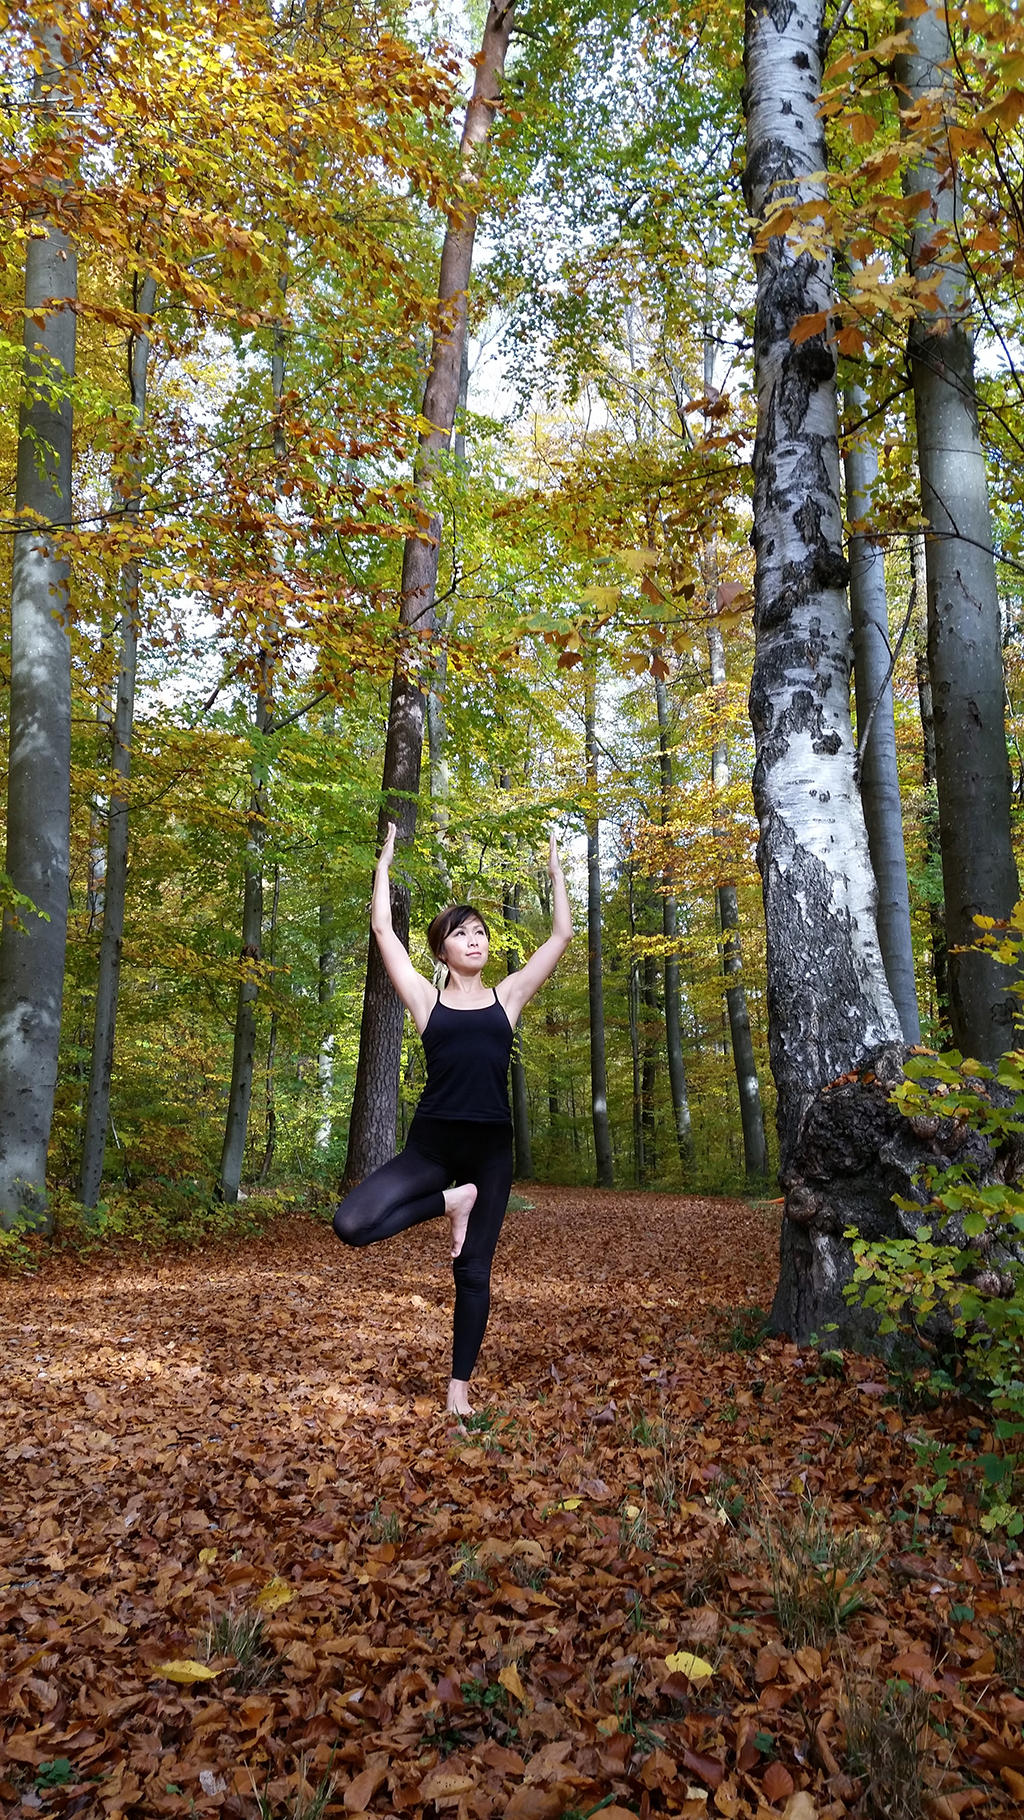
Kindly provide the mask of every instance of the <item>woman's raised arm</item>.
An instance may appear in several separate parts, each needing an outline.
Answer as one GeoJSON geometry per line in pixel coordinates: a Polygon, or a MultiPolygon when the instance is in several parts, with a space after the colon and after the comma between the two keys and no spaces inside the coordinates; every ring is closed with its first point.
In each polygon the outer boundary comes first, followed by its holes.
{"type": "Polygon", "coordinates": [[[556,836],[552,830],[549,840],[548,870],[552,886],[552,932],[549,938],[537,948],[521,968],[507,976],[497,989],[497,995],[510,1021],[514,1025],[523,1007],[537,992],[553,971],[572,938],[573,926],[564,877],[557,851],[556,836]]]}
{"type": "Polygon", "coordinates": [[[430,982],[413,966],[407,950],[394,931],[391,910],[389,869],[393,859],[397,829],[395,822],[389,822],[385,841],[375,870],[371,910],[371,928],[379,949],[384,967],[399,997],[412,1016],[418,1030],[421,1034],[436,1000],[436,994],[430,982]]]}

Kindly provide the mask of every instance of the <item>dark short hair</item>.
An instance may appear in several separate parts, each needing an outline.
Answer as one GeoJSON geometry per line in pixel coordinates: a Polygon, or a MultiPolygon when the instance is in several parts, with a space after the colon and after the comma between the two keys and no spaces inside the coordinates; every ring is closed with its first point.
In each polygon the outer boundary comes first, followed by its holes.
{"type": "Polygon", "coordinates": [[[449,907],[438,913],[432,921],[427,931],[428,944],[436,959],[440,960],[445,941],[450,934],[470,920],[474,919],[480,922],[489,940],[490,931],[486,921],[476,908],[468,903],[449,907]]]}

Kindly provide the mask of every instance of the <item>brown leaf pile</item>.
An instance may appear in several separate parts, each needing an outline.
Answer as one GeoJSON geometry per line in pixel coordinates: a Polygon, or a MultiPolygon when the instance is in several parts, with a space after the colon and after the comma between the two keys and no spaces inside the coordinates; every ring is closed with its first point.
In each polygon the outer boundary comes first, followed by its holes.
{"type": "Polygon", "coordinates": [[[3,1286],[3,1535],[0,1541],[0,1803],[8,1816],[309,1815],[319,1787],[329,1814],[463,1820],[670,1815],[812,1820],[901,1812],[852,1740],[850,1708],[920,1697],[910,1730],[925,1816],[1016,1815],[1024,1794],[1024,1620],[1013,1567],[986,1546],[968,1504],[952,1495],[936,1513],[919,1507],[907,1423],[876,1365],[848,1358],[842,1378],[823,1375],[818,1359],[774,1340],[737,1352],[723,1311],[769,1300],[778,1242],[773,1212],[736,1202],[530,1188],[534,1210],[509,1214],[496,1265],[494,1306],[474,1395],[486,1414],[468,1431],[437,1412],[448,1369],[450,1277],[439,1224],[354,1254],[314,1220],[283,1221],[259,1244],[149,1262],[49,1263],[40,1277],[3,1286]],[[780,1624],[771,1570],[780,1538],[812,1508],[841,1536],[861,1531],[878,1554],[842,1627],[803,1640],[780,1624]]]}

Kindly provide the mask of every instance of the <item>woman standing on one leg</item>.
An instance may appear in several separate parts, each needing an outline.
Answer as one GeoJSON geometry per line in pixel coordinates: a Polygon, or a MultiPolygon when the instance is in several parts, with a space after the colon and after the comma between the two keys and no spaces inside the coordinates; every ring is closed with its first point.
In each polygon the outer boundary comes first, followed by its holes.
{"type": "Polygon", "coordinates": [[[405,1149],[355,1188],[335,1211],[334,1230],[343,1241],[357,1247],[378,1241],[428,1219],[447,1213],[451,1224],[455,1302],[452,1365],[446,1407],[457,1414],[470,1414],[469,1381],[487,1322],[491,1263],[500,1232],[512,1179],[512,1129],[507,1096],[507,1078],[515,1025],[522,1009],[551,974],[572,936],[571,915],[553,833],[550,839],[548,867],[553,889],[552,933],[523,966],[492,989],[483,986],[481,976],[489,955],[488,927],[471,905],[454,906],[437,915],[427,933],[432,952],[448,973],[440,991],[415,968],[392,926],[389,877],[397,828],[390,822],[374,879],[371,924],[387,973],[422,1037],[427,1063],[427,1084],[410,1127],[405,1149]]]}

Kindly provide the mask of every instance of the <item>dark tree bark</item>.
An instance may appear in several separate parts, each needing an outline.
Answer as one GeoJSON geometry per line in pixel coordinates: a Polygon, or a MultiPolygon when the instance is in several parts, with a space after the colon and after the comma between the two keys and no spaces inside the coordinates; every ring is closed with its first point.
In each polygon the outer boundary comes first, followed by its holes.
{"type": "MultiPolygon", "coordinates": [[[[108,1128],[124,924],[128,852],[129,814],[126,796],[113,789],[108,802],[101,933],[90,1077],[87,1097],[79,1192],[83,1205],[95,1206],[101,1185],[108,1128]]],[[[127,780],[130,774],[139,624],[139,573],[136,561],[127,564],[120,578],[121,597],[118,630],[120,655],[116,697],[110,729],[112,737],[112,765],[116,778],[127,780]]],[[[145,418],[150,336],[144,331],[132,334],[127,353],[132,412],[136,434],[141,437],[145,418]]],[[[136,518],[142,505],[139,490],[141,451],[135,451],[123,491],[127,518],[136,518]]],[[[141,319],[150,320],[156,303],[156,281],[148,276],[136,285],[135,307],[141,319]]]]}
{"type": "Polygon", "coordinates": [[[964,1052],[990,1063],[1014,1043],[1014,1009],[1005,971],[971,948],[976,939],[975,914],[1008,919],[1019,894],[1010,830],[1011,781],[1006,742],[1001,631],[985,461],[978,424],[969,278],[959,244],[960,193],[956,162],[950,159],[948,129],[955,112],[949,69],[951,52],[944,0],[929,0],[925,9],[901,21],[913,47],[896,64],[898,96],[907,132],[921,131],[930,146],[924,158],[906,173],[905,189],[918,205],[911,229],[910,266],[916,277],[938,281],[937,301],[912,316],[908,347],[914,395],[923,512],[927,520],[928,657],[933,699],[939,828],[948,951],[950,1013],[954,1043],[964,1052]]]}
{"type": "MultiPolygon", "coordinates": [[[[911,545],[916,678],[922,734],[922,780],[927,796],[922,819],[929,884],[941,866],[938,829],[938,810],[935,798],[935,740],[931,682],[927,654],[927,581],[924,536],[914,536],[911,545]]],[[[951,1044],[944,904],[930,887],[927,903],[929,922],[936,1015],[940,1028],[940,1047],[946,1039],[951,1044]]]]}
{"type": "MultiPolygon", "coordinates": [[[[434,337],[421,414],[432,427],[421,437],[414,475],[423,518],[423,530],[407,539],[404,549],[396,658],[392,681],[377,843],[382,846],[389,819],[397,824],[399,842],[408,843],[415,833],[422,755],[425,707],[424,642],[434,630],[434,608],[442,527],[431,483],[439,459],[450,444],[459,394],[477,213],[468,201],[461,215],[448,229],[443,245],[439,281],[440,321],[434,337]]],[[[375,941],[370,937],[358,1061],[342,1190],[352,1187],[394,1154],[404,1010],[385,972],[375,941]]],[[[470,193],[480,146],[485,142],[499,93],[513,22],[514,0],[491,0],[461,142],[463,181],[470,193]]],[[[393,926],[401,942],[408,944],[410,909],[409,889],[392,873],[391,900],[393,926]]]]}
{"type": "MultiPolygon", "coordinates": [[[[57,1077],[68,904],[70,817],[71,669],[68,631],[69,571],[60,547],[59,528],[70,524],[72,499],[72,379],[75,371],[77,251],[60,222],[62,195],[57,187],[49,214],[41,212],[25,242],[23,383],[19,416],[11,586],[11,676],[6,868],[18,911],[6,910],[0,940],[0,1225],[8,1227],[21,1217],[48,1232],[51,1222],[46,1193],[46,1164],[57,1077]]],[[[58,25],[51,20],[32,31],[38,63],[31,102],[37,118],[51,119],[54,138],[60,138],[75,106],[68,80],[70,54],[58,25]]]]}

